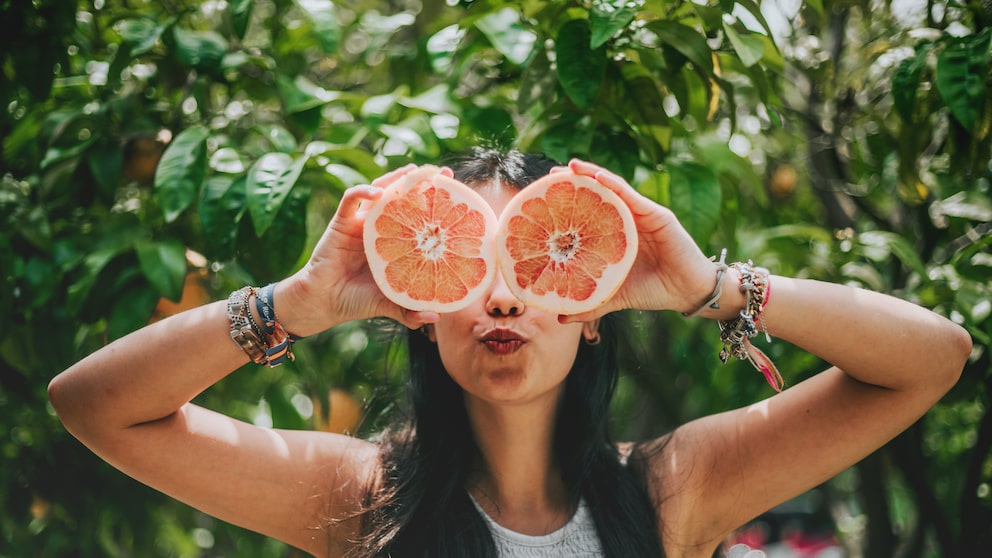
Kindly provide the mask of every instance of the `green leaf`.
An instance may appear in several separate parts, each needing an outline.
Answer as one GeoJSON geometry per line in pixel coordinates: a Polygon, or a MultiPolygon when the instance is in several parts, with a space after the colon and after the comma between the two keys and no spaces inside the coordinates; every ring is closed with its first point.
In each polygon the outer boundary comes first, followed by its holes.
{"type": "Polygon", "coordinates": [[[671,208],[686,229],[699,245],[707,247],[709,237],[715,229],[718,222],[722,200],[722,191],[717,177],[709,167],[690,161],[673,161],[667,165],[670,176],[670,184],[671,208]]]}
{"type": "Polygon", "coordinates": [[[107,335],[109,340],[118,339],[138,329],[147,324],[159,300],[159,294],[153,289],[139,283],[135,283],[117,296],[114,300],[113,306],[108,317],[107,335]]]}
{"type": "Polygon", "coordinates": [[[253,5],[253,0],[231,0],[229,10],[233,33],[239,40],[243,40],[250,22],[253,5]]]}
{"type": "Polygon", "coordinates": [[[122,42],[129,47],[129,54],[133,57],[139,56],[149,51],[157,44],[166,28],[172,24],[171,20],[166,23],[159,23],[147,18],[123,19],[118,25],[117,29],[122,38],[122,42]]]}
{"type": "Polygon", "coordinates": [[[591,35],[590,46],[593,49],[599,48],[609,40],[619,31],[627,27],[634,18],[639,10],[644,4],[643,0],[601,0],[593,3],[589,18],[591,35]]]}
{"type": "Polygon", "coordinates": [[[284,127],[277,124],[257,127],[254,131],[261,135],[271,146],[274,151],[289,153],[295,152],[298,148],[298,144],[295,136],[288,130],[284,127]]]}
{"type": "MultiPolygon", "coordinates": [[[[758,3],[753,0],[735,0],[735,3],[748,11],[758,22],[763,28],[768,36],[775,36],[771,29],[764,16],[758,3]]],[[[822,6],[819,11],[822,13],[822,6]]],[[[813,2],[807,2],[812,4],[813,2]]]]}
{"type": "Polygon", "coordinates": [[[187,270],[184,245],[176,239],[158,242],[152,241],[140,241],[135,246],[135,250],[138,257],[139,265],[145,277],[160,295],[176,302],[180,299],[182,292],[185,275],[187,270]]]}
{"type": "Polygon", "coordinates": [[[466,107],[463,113],[463,121],[468,124],[469,129],[473,129],[478,136],[494,142],[498,145],[512,145],[515,138],[516,132],[512,117],[504,108],[495,106],[477,107],[466,107]]]}
{"type": "Polygon", "coordinates": [[[65,312],[70,316],[76,316],[88,297],[100,273],[106,265],[120,254],[127,247],[117,245],[100,248],[90,253],[84,258],[81,276],[72,284],[68,287],[65,312]]]}
{"type": "Polygon", "coordinates": [[[217,150],[209,159],[209,167],[220,173],[239,174],[245,171],[245,165],[240,153],[234,147],[225,147],[217,150]]]}
{"type": "Polygon", "coordinates": [[[513,8],[507,7],[485,16],[476,21],[475,25],[498,51],[508,60],[517,65],[522,65],[529,57],[533,49],[536,38],[533,32],[528,30],[521,25],[518,13],[513,8]]]}
{"type": "Polygon", "coordinates": [[[892,92],[894,104],[897,112],[906,123],[911,124],[915,122],[916,100],[922,71],[926,64],[926,59],[929,48],[925,48],[917,52],[916,56],[904,60],[897,68],[893,75],[892,82],[892,92]]]}
{"type": "Polygon", "coordinates": [[[894,255],[908,268],[916,273],[924,280],[928,280],[926,269],[916,250],[908,240],[892,232],[886,231],[868,231],[858,235],[857,239],[860,249],[865,253],[866,257],[879,261],[884,261],[890,253],[894,255]]]}
{"type": "Polygon", "coordinates": [[[325,104],[338,98],[338,94],[320,87],[310,81],[304,76],[300,75],[291,80],[288,76],[278,75],[276,81],[279,92],[288,113],[292,114],[302,112],[325,104]]]}
{"type": "Polygon", "coordinates": [[[118,144],[109,142],[101,142],[87,152],[86,159],[88,166],[102,195],[111,200],[121,181],[121,176],[123,165],[123,152],[118,144]]]}
{"type": "Polygon", "coordinates": [[[246,203],[254,224],[256,236],[262,237],[273,223],[283,203],[297,181],[309,157],[302,156],[294,160],[290,155],[283,153],[268,153],[259,159],[248,171],[246,187],[246,203]]]}
{"type": "Polygon", "coordinates": [[[576,19],[568,22],[562,26],[555,43],[558,79],[566,93],[578,107],[583,109],[591,107],[599,92],[605,73],[607,61],[605,48],[591,49],[590,44],[591,35],[588,20],[576,19]]]}
{"type": "Polygon", "coordinates": [[[642,194],[656,202],[667,207],[671,206],[670,185],[670,174],[661,172],[652,172],[647,177],[637,184],[636,189],[642,194]]]}
{"type": "Polygon", "coordinates": [[[181,131],[166,148],[157,167],[154,179],[154,185],[156,196],[163,210],[166,222],[172,222],[196,200],[199,189],[205,177],[207,165],[205,141],[209,134],[209,130],[200,124],[181,131]]]}
{"type": "Polygon", "coordinates": [[[401,86],[389,93],[369,97],[361,106],[360,113],[363,118],[385,119],[389,113],[397,104],[400,99],[406,97],[408,91],[406,86],[401,86]]]}
{"type": "Polygon", "coordinates": [[[723,27],[728,39],[734,48],[745,67],[751,67],[761,60],[764,55],[765,47],[765,42],[754,34],[750,32],[746,32],[743,36],[734,29],[731,25],[724,23],[723,27]]]}
{"type": "Polygon", "coordinates": [[[296,0],[297,5],[306,13],[311,22],[318,40],[324,52],[328,54],[336,54],[341,40],[341,27],[336,16],[334,4],[329,0],[296,0]]]}
{"type": "Polygon", "coordinates": [[[206,181],[198,210],[203,233],[202,237],[206,247],[207,256],[217,260],[225,260],[234,256],[234,245],[238,229],[238,225],[246,209],[246,177],[214,176],[206,181]]]}
{"type": "Polygon", "coordinates": [[[525,114],[536,106],[540,109],[550,106],[554,99],[557,82],[545,49],[538,48],[524,69],[520,81],[517,99],[517,105],[518,111],[525,114]]]}
{"type": "Polygon", "coordinates": [[[324,170],[330,179],[343,190],[357,185],[370,183],[368,177],[349,166],[335,163],[330,163],[324,166],[324,170]]]}
{"type": "Polygon", "coordinates": [[[304,257],[307,237],[306,216],[311,189],[308,183],[300,183],[293,188],[286,198],[275,219],[267,230],[264,236],[257,236],[252,228],[246,225],[255,218],[242,220],[237,240],[239,261],[261,282],[278,279],[292,272],[295,265],[304,257]]]}
{"type": "Polygon", "coordinates": [[[952,39],[937,56],[936,81],[939,94],[954,116],[968,131],[973,132],[984,108],[987,94],[985,84],[988,72],[987,65],[989,53],[989,40],[992,34],[989,29],[977,36],[952,39]]]}
{"type": "Polygon", "coordinates": [[[205,72],[212,73],[219,69],[224,56],[228,49],[228,43],[222,36],[213,31],[193,31],[176,25],[173,29],[176,47],[176,53],[180,61],[187,66],[205,72]]]}
{"type": "Polygon", "coordinates": [[[307,428],[307,424],[300,415],[285,393],[278,384],[272,383],[266,391],[265,400],[268,405],[272,421],[272,427],[298,430],[307,428]]]}
{"type": "Polygon", "coordinates": [[[451,70],[455,59],[455,55],[458,51],[458,47],[465,35],[465,32],[459,24],[453,24],[441,29],[429,38],[426,44],[426,50],[431,67],[439,74],[444,74],[451,70]]]}
{"type": "Polygon", "coordinates": [[[41,170],[44,171],[59,163],[61,163],[77,157],[87,150],[99,137],[93,136],[90,138],[68,146],[53,145],[45,152],[45,156],[40,165],[41,170]]]}
{"type": "Polygon", "coordinates": [[[713,65],[711,55],[711,50],[707,45],[705,37],[693,28],[678,22],[669,20],[659,20],[648,23],[648,28],[655,32],[662,41],[686,57],[699,69],[708,74],[713,74],[713,65]]]}
{"type": "Polygon", "coordinates": [[[544,133],[541,139],[541,146],[540,150],[553,159],[564,162],[573,156],[580,156],[587,155],[591,150],[593,138],[593,131],[588,118],[565,117],[559,120],[556,124],[549,127],[544,133]]]}
{"type": "Polygon", "coordinates": [[[992,221],[992,202],[987,195],[976,191],[960,191],[943,200],[933,203],[929,211],[931,216],[942,216],[955,217],[980,222],[987,222],[992,221]]]}
{"type": "Polygon", "coordinates": [[[353,168],[366,177],[366,182],[383,174],[384,170],[375,160],[375,156],[366,149],[351,147],[346,147],[318,142],[308,144],[305,151],[308,156],[315,158],[323,157],[342,162],[353,168]]]}
{"type": "Polygon", "coordinates": [[[660,86],[647,69],[639,64],[631,62],[623,65],[621,69],[621,74],[626,91],[624,96],[626,116],[638,130],[640,134],[652,139],[662,152],[655,154],[657,160],[671,149],[672,131],[669,118],[664,109],[664,101],[660,86]]]}

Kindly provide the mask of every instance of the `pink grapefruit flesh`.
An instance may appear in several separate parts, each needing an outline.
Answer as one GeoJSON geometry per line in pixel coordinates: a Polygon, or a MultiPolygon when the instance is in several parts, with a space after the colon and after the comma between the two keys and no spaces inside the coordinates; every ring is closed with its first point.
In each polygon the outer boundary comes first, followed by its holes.
{"type": "Polygon", "coordinates": [[[466,307],[489,288],[496,274],[496,257],[491,245],[497,226],[496,216],[490,206],[478,193],[459,182],[440,173],[440,169],[432,166],[423,166],[405,175],[387,188],[383,196],[372,205],[365,218],[363,238],[366,257],[374,279],[385,296],[404,308],[417,311],[451,312],[466,307]]]}
{"type": "Polygon", "coordinates": [[[562,171],[543,177],[519,192],[504,209],[499,219],[497,238],[497,258],[500,270],[510,290],[525,304],[556,314],[577,314],[592,310],[606,302],[620,287],[634,262],[637,251],[637,233],[631,212],[618,195],[592,178],[562,171]]]}

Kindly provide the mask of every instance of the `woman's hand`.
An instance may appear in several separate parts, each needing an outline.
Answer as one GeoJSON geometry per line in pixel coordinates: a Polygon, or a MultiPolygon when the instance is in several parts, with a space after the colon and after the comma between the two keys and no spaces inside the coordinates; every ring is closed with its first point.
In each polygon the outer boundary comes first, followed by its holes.
{"type": "Polygon", "coordinates": [[[682,312],[694,311],[714,289],[716,278],[715,267],[701,251],[671,211],[643,196],[619,176],[597,165],[579,160],[572,160],[567,168],[561,167],[552,172],[568,170],[577,174],[589,176],[618,194],[631,210],[638,233],[638,255],[624,283],[606,304],[590,312],[560,318],[564,321],[587,321],[616,310],[631,308],[646,310],[676,310],[682,312]]]}
{"type": "Polygon", "coordinates": [[[364,252],[363,235],[364,219],[370,204],[381,197],[383,190],[417,167],[413,163],[385,174],[368,185],[356,186],[348,189],[343,196],[336,212],[316,246],[307,264],[295,274],[277,285],[275,295],[277,316],[285,329],[293,334],[304,336],[319,332],[343,322],[374,317],[390,317],[411,329],[438,320],[438,314],[431,312],[416,312],[405,309],[386,299],[372,277],[364,252]]]}

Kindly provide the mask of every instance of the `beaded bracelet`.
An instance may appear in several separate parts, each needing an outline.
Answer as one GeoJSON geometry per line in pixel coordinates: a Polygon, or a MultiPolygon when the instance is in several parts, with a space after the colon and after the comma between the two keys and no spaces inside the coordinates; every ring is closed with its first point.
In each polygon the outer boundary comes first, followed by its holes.
{"type": "Polygon", "coordinates": [[[752,261],[731,263],[729,267],[736,270],[740,278],[740,292],[745,295],[745,305],[739,314],[733,318],[719,321],[720,336],[723,346],[719,354],[720,362],[727,363],[732,356],[740,360],[747,360],[763,374],[769,385],[780,392],[784,386],[784,381],[774,364],[767,356],[750,342],[750,338],[757,337],[759,324],[769,342],[771,338],[764,323],[763,310],[769,299],[770,293],[770,274],[768,270],[760,267],[755,267],[752,261]]]}

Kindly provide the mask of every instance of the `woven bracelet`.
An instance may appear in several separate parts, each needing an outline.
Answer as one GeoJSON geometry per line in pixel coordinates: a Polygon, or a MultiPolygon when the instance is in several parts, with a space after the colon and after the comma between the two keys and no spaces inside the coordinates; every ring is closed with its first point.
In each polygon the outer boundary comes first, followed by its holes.
{"type": "Polygon", "coordinates": [[[275,283],[271,283],[258,290],[256,297],[256,308],[262,319],[262,329],[268,343],[268,348],[266,352],[268,360],[270,366],[276,366],[283,363],[287,359],[291,361],[295,361],[295,356],[292,351],[292,345],[301,338],[289,333],[277,321],[275,310],[274,295],[275,283]]]}

